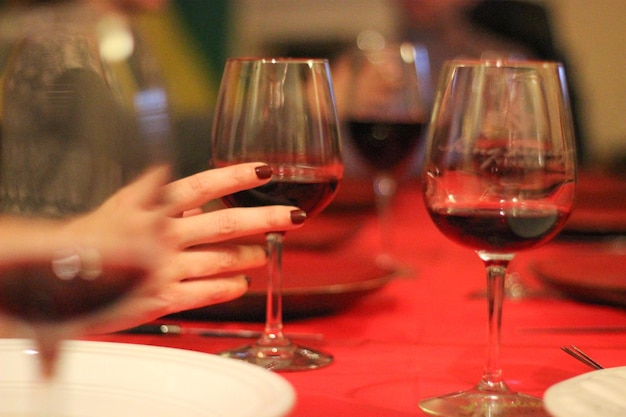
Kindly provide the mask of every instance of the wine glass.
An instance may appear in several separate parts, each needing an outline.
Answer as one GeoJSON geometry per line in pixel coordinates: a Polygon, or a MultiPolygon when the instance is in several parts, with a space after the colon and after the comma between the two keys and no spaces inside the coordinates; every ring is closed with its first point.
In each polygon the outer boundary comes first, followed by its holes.
{"type": "Polygon", "coordinates": [[[419,406],[427,413],[443,416],[481,416],[546,415],[540,399],[510,390],[504,381],[499,361],[500,329],[505,277],[508,265],[517,251],[531,249],[547,242],[561,230],[569,215],[574,197],[576,169],[572,124],[562,64],[549,62],[505,61],[452,61],[444,64],[429,130],[423,173],[425,203],[431,218],[442,233],[455,242],[474,249],[486,267],[488,303],[488,343],[484,370],[481,381],[472,389],[422,400],[419,406]]]}
{"type": "MultiPolygon", "coordinates": [[[[169,125],[166,96],[153,62],[136,35],[128,18],[113,11],[96,10],[91,2],[57,1],[10,12],[0,23],[1,114],[0,157],[0,215],[51,222],[55,219],[73,218],[93,210],[121,188],[152,167],[169,163],[169,125]]],[[[92,248],[59,248],[58,258],[42,262],[25,262],[0,271],[0,311],[21,321],[32,329],[36,340],[44,383],[52,381],[62,339],[72,336],[73,323],[87,315],[106,308],[136,286],[147,274],[143,269],[102,268],[98,253],[92,248]]]]}
{"type": "MultiPolygon", "coordinates": [[[[294,205],[305,211],[309,219],[328,205],[336,193],[343,171],[334,95],[327,61],[322,59],[257,59],[233,58],[226,62],[218,98],[213,130],[212,163],[216,168],[244,162],[262,161],[273,168],[272,180],[264,186],[223,197],[222,201],[229,207],[248,207],[274,205],[294,205]]],[[[240,359],[279,371],[314,369],[332,363],[332,356],[296,345],[284,336],[282,316],[282,231],[267,233],[269,275],[264,335],[251,345],[224,352],[222,356],[240,359]]]]}
{"type": "Polygon", "coordinates": [[[376,42],[364,36],[360,36],[359,48],[351,54],[342,107],[340,114],[347,129],[349,138],[357,154],[374,173],[373,188],[379,220],[381,246],[377,261],[380,265],[395,268],[399,266],[393,259],[393,233],[389,207],[396,192],[398,179],[406,173],[409,163],[414,161],[431,110],[432,100],[428,55],[425,48],[411,43],[385,44],[383,39],[376,42]]]}

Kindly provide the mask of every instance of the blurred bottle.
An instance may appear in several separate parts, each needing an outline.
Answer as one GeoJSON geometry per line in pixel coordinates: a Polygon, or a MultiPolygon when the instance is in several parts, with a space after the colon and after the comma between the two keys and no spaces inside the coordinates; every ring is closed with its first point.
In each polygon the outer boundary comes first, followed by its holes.
{"type": "Polygon", "coordinates": [[[57,217],[83,212],[97,206],[122,185],[127,183],[148,166],[169,159],[170,125],[166,95],[161,78],[151,57],[137,34],[129,17],[107,1],[45,0],[17,2],[4,9],[0,22],[1,120],[0,153],[0,211],[15,214],[33,214],[57,217]]]}

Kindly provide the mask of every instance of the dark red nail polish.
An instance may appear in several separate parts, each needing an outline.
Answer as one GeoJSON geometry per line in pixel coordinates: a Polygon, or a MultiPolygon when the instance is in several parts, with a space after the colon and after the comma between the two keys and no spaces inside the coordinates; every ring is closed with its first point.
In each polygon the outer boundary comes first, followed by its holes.
{"type": "Polygon", "coordinates": [[[290,214],[291,218],[291,222],[296,225],[303,224],[305,221],[307,217],[306,212],[302,210],[292,210],[290,214]]]}
{"type": "Polygon", "coordinates": [[[261,179],[266,179],[271,178],[273,171],[271,167],[267,165],[263,165],[255,168],[255,172],[258,178],[261,179]]]}

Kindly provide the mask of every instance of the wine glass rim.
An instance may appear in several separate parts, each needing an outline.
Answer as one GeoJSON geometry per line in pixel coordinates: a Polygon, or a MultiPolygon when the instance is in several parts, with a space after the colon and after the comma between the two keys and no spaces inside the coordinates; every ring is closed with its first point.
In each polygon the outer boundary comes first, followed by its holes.
{"type": "Polygon", "coordinates": [[[245,63],[256,62],[266,64],[288,64],[292,63],[297,64],[327,64],[329,59],[323,58],[316,58],[294,57],[231,57],[227,58],[227,62],[241,62],[245,63]]]}
{"type": "Polygon", "coordinates": [[[497,68],[495,67],[510,68],[553,68],[562,67],[562,63],[557,61],[526,59],[454,59],[452,60],[446,61],[445,65],[457,67],[490,67],[497,68]]]}

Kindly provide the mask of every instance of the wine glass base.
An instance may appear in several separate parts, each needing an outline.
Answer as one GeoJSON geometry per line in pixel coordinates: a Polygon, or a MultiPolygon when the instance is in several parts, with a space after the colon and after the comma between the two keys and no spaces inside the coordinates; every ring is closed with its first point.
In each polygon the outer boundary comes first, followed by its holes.
{"type": "Polygon", "coordinates": [[[291,344],[284,347],[275,347],[252,344],[225,351],[219,353],[220,356],[240,360],[275,371],[303,371],[316,369],[330,365],[334,361],[333,356],[325,353],[308,348],[291,344]]]}
{"type": "Polygon", "coordinates": [[[419,406],[425,413],[436,416],[461,417],[551,417],[544,408],[542,399],[528,395],[514,392],[487,391],[475,388],[470,390],[457,392],[437,397],[428,398],[420,401],[419,406]]]}

